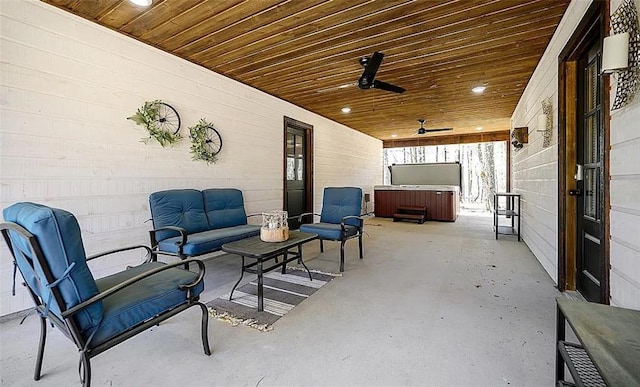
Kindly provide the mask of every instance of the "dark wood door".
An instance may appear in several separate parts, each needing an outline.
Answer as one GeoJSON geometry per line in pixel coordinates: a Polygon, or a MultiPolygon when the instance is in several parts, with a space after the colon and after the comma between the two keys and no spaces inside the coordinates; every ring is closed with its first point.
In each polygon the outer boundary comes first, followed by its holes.
{"type": "Polygon", "coordinates": [[[602,79],[600,72],[600,57],[601,47],[599,38],[595,40],[578,60],[577,148],[577,165],[575,179],[575,188],[569,193],[577,196],[576,217],[577,224],[576,243],[576,288],[588,301],[604,302],[602,287],[606,273],[604,262],[603,241],[604,236],[602,219],[604,198],[604,170],[603,166],[604,154],[604,137],[602,103],[603,98],[602,79]]]}
{"type": "Polygon", "coordinates": [[[297,220],[291,218],[306,212],[312,212],[313,205],[311,184],[312,180],[311,173],[312,169],[311,144],[311,126],[299,122],[285,117],[285,155],[284,182],[285,186],[284,199],[284,209],[288,212],[290,229],[296,229],[300,226],[297,220]]]}

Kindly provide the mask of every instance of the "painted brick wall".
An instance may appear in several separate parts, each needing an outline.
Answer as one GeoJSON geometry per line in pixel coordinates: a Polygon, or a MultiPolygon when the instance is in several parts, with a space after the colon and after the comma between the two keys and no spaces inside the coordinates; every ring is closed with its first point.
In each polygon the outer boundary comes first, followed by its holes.
{"type": "MultiPolygon", "coordinates": [[[[557,57],[590,5],[590,1],[574,0],[570,5],[544,55],[529,82],[512,116],[514,126],[529,126],[529,143],[519,151],[512,153],[513,170],[513,190],[522,194],[523,207],[522,226],[523,239],[552,278],[557,282],[557,165],[558,159],[557,136],[558,77],[557,70],[557,57]],[[536,132],[536,116],[542,112],[541,100],[550,97],[554,108],[553,138],[552,145],[546,148],[542,147],[542,133],[536,132]]],[[[611,304],[640,309],[640,243],[637,238],[640,233],[640,133],[636,128],[640,118],[640,102],[635,102],[611,115],[611,180],[610,184],[611,196],[610,220],[611,224],[611,304]]],[[[612,12],[620,4],[620,0],[611,1],[612,12]]],[[[636,0],[636,7],[640,7],[640,1],[636,0]]]]}
{"type": "MultiPolygon", "coordinates": [[[[69,210],[76,215],[81,226],[85,248],[89,254],[126,245],[148,243],[149,218],[148,195],[157,190],[176,188],[236,187],[242,190],[249,213],[282,208],[283,115],[314,125],[316,211],[320,211],[322,188],[327,185],[354,185],[370,193],[382,180],[382,143],[378,140],[131,39],[40,2],[22,1],[0,1],[0,75],[0,208],[19,201],[34,201],[69,210]],[[174,148],[163,148],[156,144],[145,145],[139,141],[147,132],[126,118],[147,100],[161,99],[176,108],[182,119],[182,135],[188,135],[187,127],[204,117],[214,124],[223,137],[223,150],[216,165],[192,161],[187,139],[174,148]]],[[[3,243],[0,252],[0,315],[28,308],[32,304],[23,288],[15,298],[10,296],[12,264],[8,252],[3,243]]],[[[97,276],[105,275],[132,263],[132,258],[123,256],[104,260],[92,267],[97,276]]]]}

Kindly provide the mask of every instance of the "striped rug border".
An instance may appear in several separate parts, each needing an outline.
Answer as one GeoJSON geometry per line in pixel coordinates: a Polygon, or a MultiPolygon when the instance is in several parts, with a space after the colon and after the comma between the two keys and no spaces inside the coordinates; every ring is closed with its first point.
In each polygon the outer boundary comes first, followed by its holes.
{"type": "Polygon", "coordinates": [[[272,330],[275,322],[337,276],[341,278],[342,274],[330,273],[313,270],[309,270],[314,280],[310,281],[306,270],[295,267],[287,267],[287,272],[284,276],[280,271],[273,271],[265,274],[263,283],[264,293],[263,303],[265,311],[259,312],[257,308],[257,277],[235,290],[233,299],[229,302],[229,292],[209,302],[205,303],[209,309],[210,314],[213,318],[230,323],[234,326],[241,325],[246,325],[264,332],[272,330]]]}

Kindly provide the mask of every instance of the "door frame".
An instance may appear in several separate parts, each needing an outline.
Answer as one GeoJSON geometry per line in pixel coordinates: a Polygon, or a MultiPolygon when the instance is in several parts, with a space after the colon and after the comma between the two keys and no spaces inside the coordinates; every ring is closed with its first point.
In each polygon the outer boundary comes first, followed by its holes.
{"type": "MultiPolygon", "coordinates": [[[[576,118],[577,81],[576,72],[578,56],[584,51],[594,33],[598,33],[601,39],[608,35],[610,19],[610,1],[594,1],[585,14],[578,26],[558,57],[558,274],[558,290],[576,290],[576,243],[577,235],[576,212],[576,200],[567,194],[574,179],[576,164],[577,116],[576,118]]],[[[610,124],[610,87],[607,76],[602,82],[602,128],[604,135],[603,179],[601,186],[603,190],[602,213],[601,220],[603,225],[602,246],[603,277],[601,283],[601,299],[608,304],[610,296],[610,239],[609,209],[610,205],[610,174],[609,170],[610,124]]]]}
{"type": "Polygon", "coordinates": [[[284,116],[283,124],[283,135],[282,139],[283,149],[283,175],[282,182],[283,210],[287,208],[287,197],[286,193],[287,187],[287,142],[287,128],[292,127],[305,132],[305,190],[305,199],[306,205],[305,212],[313,212],[314,203],[313,184],[314,179],[313,172],[314,168],[313,167],[313,126],[286,116],[284,116]]]}

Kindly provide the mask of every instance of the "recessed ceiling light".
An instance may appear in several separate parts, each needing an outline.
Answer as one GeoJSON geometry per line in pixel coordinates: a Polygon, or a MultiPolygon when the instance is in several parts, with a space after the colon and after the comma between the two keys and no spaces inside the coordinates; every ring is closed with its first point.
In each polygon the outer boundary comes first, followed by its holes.
{"type": "Polygon", "coordinates": [[[397,136],[397,134],[392,134],[391,136],[392,138],[396,138],[397,136]]]}
{"type": "Polygon", "coordinates": [[[340,110],[344,113],[349,113],[351,112],[351,108],[347,107],[344,107],[340,110]]]}
{"type": "Polygon", "coordinates": [[[486,88],[485,86],[477,86],[473,88],[472,89],[473,92],[478,94],[483,93],[486,88]]]}
{"type": "Polygon", "coordinates": [[[478,126],[477,128],[476,126],[476,130],[483,130],[483,127],[482,126],[478,126]]]}
{"type": "Polygon", "coordinates": [[[134,4],[140,6],[149,6],[152,4],[152,0],[129,0],[134,4]]]}

